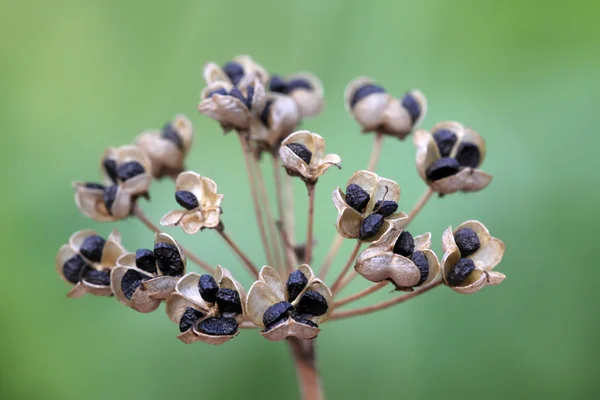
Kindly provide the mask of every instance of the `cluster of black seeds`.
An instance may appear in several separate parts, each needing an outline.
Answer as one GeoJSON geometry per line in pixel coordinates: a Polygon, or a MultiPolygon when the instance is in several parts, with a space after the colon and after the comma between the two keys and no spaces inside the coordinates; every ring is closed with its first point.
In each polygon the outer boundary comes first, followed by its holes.
{"type": "Polygon", "coordinates": [[[297,322],[314,327],[319,327],[311,318],[325,314],[329,307],[324,296],[317,291],[307,290],[304,292],[295,306],[291,303],[295,301],[308,284],[308,279],[300,270],[296,270],[289,275],[286,284],[288,295],[288,301],[283,301],[270,306],[263,315],[263,323],[265,327],[265,332],[284,322],[290,317],[297,322]]]}
{"type": "Polygon", "coordinates": [[[475,253],[481,246],[480,241],[476,233],[471,228],[462,228],[454,234],[454,239],[462,257],[451,269],[448,276],[448,282],[454,286],[461,284],[464,280],[468,278],[475,268],[473,260],[465,258],[475,253]]]}
{"type": "Polygon", "coordinates": [[[350,108],[354,108],[357,103],[361,100],[373,94],[378,93],[384,93],[386,92],[384,88],[378,85],[374,84],[365,84],[357,89],[353,94],[350,100],[350,108]]]}
{"type": "Polygon", "coordinates": [[[102,257],[102,253],[106,242],[103,238],[97,235],[92,235],[85,238],[79,249],[79,253],[66,260],[63,265],[63,273],[66,279],[71,283],[76,284],[82,280],[89,284],[101,286],[110,286],[110,271],[98,270],[92,268],[88,262],[99,263],[102,257]]]}
{"type": "Polygon", "coordinates": [[[292,152],[300,158],[307,164],[309,164],[311,160],[312,156],[312,152],[304,145],[299,143],[291,143],[286,145],[292,152]]]}
{"type": "Polygon", "coordinates": [[[163,127],[161,131],[161,136],[162,138],[171,142],[178,148],[181,150],[183,150],[184,145],[181,137],[178,132],[173,125],[168,121],[163,127]]]}
{"type": "Polygon", "coordinates": [[[423,251],[415,251],[415,246],[414,239],[411,233],[407,231],[403,231],[399,236],[394,245],[393,250],[394,253],[410,259],[412,260],[419,270],[420,274],[420,280],[415,286],[421,285],[429,276],[429,262],[423,251]]]}
{"type": "Polygon", "coordinates": [[[269,85],[269,89],[270,91],[288,95],[289,94],[298,89],[313,90],[313,88],[308,80],[300,78],[293,79],[286,81],[280,76],[275,75],[271,77],[269,85]]]}
{"type": "Polygon", "coordinates": [[[188,210],[192,210],[198,207],[199,203],[197,198],[192,192],[188,191],[175,191],[175,198],[178,204],[184,208],[188,210]]]}
{"type": "Polygon", "coordinates": [[[426,171],[426,175],[429,180],[434,181],[442,179],[455,174],[463,168],[475,168],[479,165],[481,156],[480,151],[475,144],[468,142],[464,142],[460,143],[454,157],[450,157],[458,139],[455,133],[445,129],[434,132],[433,137],[439,150],[441,157],[429,166],[426,171]]]}
{"type": "MultiPolygon", "coordinates": [[[[397,211],[398,205],[396,202],[382,199],[377,201],[372,214],[368,215],[361,224],[359,232],[359,239],[364,240],[376,235],[384,223],[384,219],[397,211]]],[[[346,193],[345,200],[347,204],[358,212],[363,213],[370,200],[370,195],[357,184],[350,184],[346,189],[346,193]]]]}

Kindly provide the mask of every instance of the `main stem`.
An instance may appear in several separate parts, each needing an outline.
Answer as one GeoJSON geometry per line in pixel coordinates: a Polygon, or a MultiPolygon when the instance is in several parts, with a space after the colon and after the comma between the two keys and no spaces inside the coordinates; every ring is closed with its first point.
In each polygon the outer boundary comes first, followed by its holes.
{"type": "Polygon", "coordinates": [[[308,197],[309,195],[308,210],[307,235],[305,254],[304,261],[305,264],[310,264],[312,259],[313,239],[313,234],[314,216],[315,194],[315,183],[307,183],[308,197]]]}
{"type": "Polygon", "coordinates": [[[298,382],[302,400],[322,400],[324,397],[319,374],[316,367],[315,340],[305,340],[294,337],[290,337],[288,341],[294,360],[296,368],[298,382]]]}

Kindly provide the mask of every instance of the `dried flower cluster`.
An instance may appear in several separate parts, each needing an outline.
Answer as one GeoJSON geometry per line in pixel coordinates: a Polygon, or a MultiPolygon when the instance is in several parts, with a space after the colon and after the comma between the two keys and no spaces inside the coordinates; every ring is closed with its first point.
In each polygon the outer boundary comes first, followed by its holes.
{"type": "MultiPolygon", "coordinates": [[[[416,128],[426,115],[428,102],[419,90],[410,90],[397,98],[370,78],[358,78],[348,84],[344,97],[347,109],[363,131],[375,133],[369,168],[354,172],[344,187],[334,189],[332,199],[338,213],[335,225],[338,235],[317,275],[309,265],[312,261],[315,188],[320,177],[333,166],[341,168],[341,158],[336,154],[326,154],[324,137],[306,130],[296,131],[301,121],[319,115],[325,103],[322,83],[312,74],[300,73],[284,77],[272,74],[248,56],[239,56],[221,66],[211,62],[204,67],[205,88],[201,90],[198,111],[218,122],[224,133],[235,131],[240,140],[258,228],[265,254],[260,271],[224,228],[222,210],[223,195],[218,193],[216,182],[185,167],[194,137],[191,120],[179,114],[160,129],[142,132],[132,144],[108,148],[100,159],[102,182],[74,182],[75,202],[82,214],[97,221],[115,221],[135,216],[154,233],[154,247],[127,253],[116,230],[106,240],[91,230],[76,231],[56,254],[56,266],[60,277],[73,286],[68,297],[85,295],[113,296],[121,303],[141,313],[153,312],[165,301],[167,315],[179,328],[178,338],[186,344],[197,341],[219,345],[237,336],[240,330],[256,328],[269,341],[288,339],[293,349],[315,357],[312,342],[326,321],[385,309],[383,304],[345,312],[336,309],[390,284],[395,290],[420,293],[442,284],[466,295],[502,282],[504,275],[493,270],[502,260],[504,243],[491,236],[487,228],[479,221],[468,221],[443,233],[441,262],[431,246],[431,232],[414,236],[405,228],[432,196],[483,190],[493,178],[479,169],[486,154],[485,142],[477,132],[453,121],[437,123],[429,132],[416,128]],[[254,279],[248,293],[230,271],[217,265],[216,269],[186,249],[146,217],[139,204],[141,198],[149,199],[151,180],[166,177],[174,179],[174,203],[166,207],[160,226],[179,227],[189,235],[209,229],[222,237],[254,279]],[[416,154],[416,169],[428,188],[420,201],[408,214],[399,210],[401,189],[397,182],[373,173],[385,135],[402,139],[413,132],[416,154]],[[293,216],[288,203],[293,196],[291,182],[295,176],[305,182],[308,195],[307,240],[296,242],[293,216]],[[356,240],[355,250],[330,288],[323,278],[337,253],[342,239],[356,240]],[[278,208],[270,210],[260,163],[265,155],[273,161],[278,208]],[[374,283],[371,287],[340,300],[340,292],[357,274],[374,283]],[[203,274],[185,272],[188,260],[205,270],[203,274]],[[353,264],[356,274],[348,271],[353,264]]],[[[410,298],[399,296],[398,303],[410,298]]]]}

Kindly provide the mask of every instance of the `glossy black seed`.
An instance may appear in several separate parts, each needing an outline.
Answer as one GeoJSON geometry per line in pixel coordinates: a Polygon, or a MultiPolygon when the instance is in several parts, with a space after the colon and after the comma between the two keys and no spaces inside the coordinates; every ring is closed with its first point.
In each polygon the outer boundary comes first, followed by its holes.
{"type": "Polygon", "coordinates": [[[149,279],[137,271],[130,268],[123,276],[121,282],[121,289],[126,298],[130,299],[143,281],[149,279]]]}
{"type": "Polygon", "coordinates": [[[243,104],[247,106],[247,103],[246,98],[245,98],[240,90],[236,88],[234,88],[230,90],[229,95],[236,98],[242,102],[243,104]]]}
{"type": "Polygon", "coordinates": [[[116,184],[117,182],[117,168],[116,161],[112,159],[103,159],[103,166],[107,174],[112,181],[112,182],[116,184]]]}
{"type": "Polygon", "coordinates": [[[217,291],[216,297],[216,302],[218,306],[221,313],[229,313],[242,314],[242,306],[240,297],[238,292],[234,290],[227,288],[222,288],[217,291]]]}
{"type": "Polygon", "coordinates": [[[447,157],[450,155],[453,148],[456,143],[457,139],[456,134],[449,130],[443,129],[434,133],[433,136],[439,150],[441,157],[447,157]]]}
{"type": "Polygon", "coordinates": [[[265,106],[262,111],[259,118],[265,127],[270,128],[270,122],[269,118],[271,110],[271,108],[273,104],[273,100],[268,100],[265,104],[265,106]]]}
{"type": "Polygon", "coordinates": [[[154,254],[156,258],[158,267],[163,275],[174,276],[182,275],[184,268],[182,259],[176,246],[172,244],[163,242],[158,242],[154,248],[154,254]]]}
{"type": "Polygon", "coordinates": [[[219,290],[218,284],[212,276],[208,274],[205,274],[200,276],[198,284],[199,293],[204,300],[211,303],[215,302],[217,298],[217,293],[219,290]]]}
{"type": "Polygon", "coordinates": [[[458,285],[468,278],[475,268],[475,264],[471,259],[465,258],[461,258],[454,266],[450,271],[447,278],[450,285],[454,286],[458,285]]]}
{"type": "Polygon", "coordinates": [[[308,279],[299,269],[289,274],[288,279],[286,285],[288,293],[288,299],[290,302],[294,301],[301,291],[305,288],[308,283],[308,279]]]}
{"type": "Polygon", "coordinates": [[[348,205],[353,208],[359,212],[362,212],[367,205],[370,199],[370,195],[363,189],[358,185],[354,184],[350,184],[346,189],[346,193],[345,200],[348,205]]]}
{"type": "Polygon", "coordinates": [[[472,143],[464,142],[460,144],[455,157],[459,164],[464,167],[468,167],[475,168],[479,165],[481,156],[478,147],[472,143]]]}
{"type": "Polygon", "coordinates": [[[432,181],[436,181],[447,177],[455,174],[459,171],[460,167],[459,163],[453,158],[445,157],[437,160],[428,167],[426,171],[426,175],[428,179],[432,181]]]}
{"type": "Polygon", "coordinates": [[[411,259],[418,268],[420,272],[420,281],[414,286],[419,286],[428,278],[429,272],[429,263],[427,258],[424,253],[420,251],[415,251],[411,258],[411,259]]]}
{"type": "Polygon", "coordinates": [[[117,170],[118,178],[122,181],[126,181],[132,178],[145,172],[144,167],[139,163],[135,161],[131,161],[120,165],[117,170]]]}
{"type": "Polygon", "coordinates": [[[91,182],[87,182],[86,184],[85,182],[85,187],[89,189],[94,189],[103,190],[105,189],[104,185],[97,183],[91,182]]]}
{"type": "Polygon", "coordinates": [[[385,93],[385,89],[379,85],[371,84],[366,84],[355,91],[351,99],[350,104],[350,108],[354,108],[357,103],[364,98],[370,95],[377,93],[385,93]]]}
{"type": "Polygon", "coordinates": [[[380,214],[384,217],[387,217],[391,215],[396,212],[398,208],[398,204],[396,202],[387,200],[383,201],[383,204],[381,200],[376,202],[374,209],[376,213],[380,214]]]}
{"type": "Polygon", "coordinates": [[[115,199],[117,192],[118,187],[116,186],[111,186],[106,188],[105,189],[103,195],[103,200],[107,210],[110,215],[112,215],[112,213],[111,209],[115,199]]]}
{"type": "Polygon", "coordinates": [[[271,78],[269,86],[270,91],[284,94],[288,94],[289,90],[288,85],[282,77],[275,75],[271,77],[271,78]]]}
{"type": "Polygon", "coordinates": [[[196,208],[200,205],[197,198],[192,192],[186,191],[175,191],[175,198],[178,204],[187,210],[191,210],[196,208]]]}
{"type": "Polygon", "coordinates": [[[208,318],[200,322],[197,329],[201,332],[210,335],[215,336],[219,336],[232,335],[236,333],[238,328],[238,323],[234,318],[224,317],[220,318],[212,317],[213,318],[208,318]]]}
{"type": "Polygon", "coordinates": [[[179,323],[179,328],[180,332],[184,332],[192,328],[196,322],[205,315],[203,313],[191,307],[186,307],[185,311],[181,317],[179,323]]]}
{"type": "Polygon", "coordinates": [[[145,271],[149,273],[156,274],[157,272],[156,259],[153,251],[148,249],[138,249],[135,254],[136,258],[135,263],[138,268],[145,271]]]}
{"type": "Polygon", "coordinates": [[[297,79],[293,79],[288,82],[287,85],[288,89],[288,93],[293,91],[297,89],[302,89],[309,90],[309,91],[313,89],[311,85],[306,79],[298,78],[297,79]]]}
{"type": "Polygon", "coordinates": [[[300,158],[307,164],[309,164],[312,157],[312,153],[307,147],[302,144],[298,143],[291,143],[286,145],[290,150],[300,158]]]}
{"type": "Polygon", "coordinates": [[[267,330],[279,322],[288,318],[290,312],[293,308],[292,304],[286,301],[282,301],[271,306],[267,309],[263,315],[263,324],[267,330]]]}
{"type": "Polygon", "coordinates": [[[252,103],[254,94],[254,90],[255,90],[254,86],[248,86],[247,89],[246,104],[249,110],[253,109],[252,108],[252,103]]]}
{"type": "Polygon", "coordinates": [[[409,93],[404,95],[401,101],[402,106],[407,110],[411,118],[412,123],[414,124],[416,120],[420,117],[421,113],[421,107],[417,100],[409,93]]]}
{"type": "Polygon", "coordinates": [[[304,315],[299,314],[295,312],[292,312],[291,317],[297,322],[313,327],[318,328],[318,324],[317,324],[309,319],[304,315]]]}
{"type": "Polygon", "coordinates": [[[183,143],[181,138],[178,132],[175,128],[171,123],[166,123],[163,127],[161,133],[161,137],[173,143],[178,148],[183,150],[183,143]]]}
{"type": "Polygon", "coordinates": [[[223,96],[228,94],[226,89],[224,88],[220,88],[218,89],[213,91],[208,94],[207,97],[208,98],[212,97],[215,94],[223,95],[223,96]]]}
{"type": "Polygon", "coordinates": [[[97,235],[93,235],[86,238],[81,245],[79,252],[87,259],[93,262],[100,262],[102,256],[102,252],[105,244],[105,240],[101,237],[97,235]]]}
{"type": "Polygon", "coordinates": [[[64,262],[63,267],[63,273],[66,279],[70,282],[74,284],[78,283],[80,279],[82,270],[88,266],[86,262],[79,254],[76,254],[64,262]]]}
{"type": "Polygon", "coordinates": [[[400,255],[404,257],[410,258],[414,251],[415,247],[414,239],[411,233],[407,231],[403,231],[398,238],[394,246],[393,252],[400,255]]]}
{"type": "Polygon", "coordinates": [[[468,228],[463,228],[458,231],[454,236],[455,241],[457,246],[458,247],[462,257],[466,257],[476,252],[480,247],[480,241],[476,233],[472,229],[468,228]]]}
{"type": "Polygon", "coordinates": [[[322,315],[326,313],[328,309],[328,305],[326,300],[324,296],[318,292],[311,290],[307,290],[301,297],[299,302],[296,307],[296,311],[300,314],[308,314],[314,316],[318,316],[322,315]]]}
{"type": "Polygon", "coordinates": [[[372,237],[376,235],[382,226],[384,221],[384,217],[380,214],[372,214],[364,219],[360,227],[359,234],[359,239],[364,240],[372,237]]]}
{"type": "Polygon", "coordinates": [[[223,66],[222,69],[232,82],[234,86],[237,86],[240,81],[244,76],[244,71],[243,67],[239,64],[235,62],[229,62],[223,66]]]}
{"type": "Polygon", "coordinates": [[[86,273],[82,276],[82,280],[88,283],[93,285],[104,286],[110,286],[110,271],[101,271],[90,268],[86,271],[86,273]]]}

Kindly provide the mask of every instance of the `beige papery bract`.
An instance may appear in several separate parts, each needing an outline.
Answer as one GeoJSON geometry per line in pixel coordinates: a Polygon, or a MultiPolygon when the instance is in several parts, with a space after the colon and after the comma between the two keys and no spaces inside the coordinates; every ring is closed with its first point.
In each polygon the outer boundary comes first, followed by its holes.
{"type": "Polygon", "coordinates": [[[231,62],[239,65],[243,71],[243,76],[236,85],[227,74],[222,67],[213,62],[206,64],[203,70],[203,76],[207,85],[217,82],[225,82],[233,86],[244,87],[253,83],[256,79],[261,82],[263,86],[266,85],[269,79],[269,75],[265,68],[256,62],[248,55],[241,55],[233,58],[231,62]]]}
{"type": "Polygon", "coordinates": [[[168,123],[160,130],[149,130],[141,133],[135,140],[135,144],[143,150],[148,156],[151,162],[152,168],[152,175],[159,179],[165,176],[175,177],[184,170],[184,164],[185,158],[189,151],[193,141],[193,127],[191,121],[184,115],[178,113],[172,121],[168,123]]]}
{"type": "Polygon", "coordinates": [[[169,212],[161,218],[160,224],[164,226],[180,226],[186,234],[195,234],[200,230],[206,228],[214,228],[218,227],[220,223],[221,205],[224,195],[217,193],[217,185],[213,180],[201,176],[194,172],[188,171],[182,173],[177,177],[176,184],[176,192],[185,191],[192,193],[197,200],[198,206],[192,209],[174,210],[169,212]]]}
{"type": "Polygon", "coordinates": [[[359,77],[348,84],[345,90],[344,96],[346,108],[361,126],[363,132],[376,132],[391,135],[403,139],[422,121],[427,111],[427,102],[423,93],[415,89],[408,92],[400,99],[392,96],[370,78],[366,77],[359,77]],[[408,107],[407,100],[411,100],[412,107],[418,107],[418,114],[414,120],[411,111],[417,111],[408,107]],[[368,94],[360,95],[359,91],[369,87],[374,87],[380,89],[367,92],[368,94]]]}
{"type": "Polygon", "coordinates": [[[458,226],[454,232],[450,226],[444,233],[442,239],[442,246],[444,253],[441,269],[444,283],[456,291],[463,294],[468,294],[477,292],[487,285],[499,285],[504,279],[506,275],[492,270],[501,262],[505,249],[504,243],[500,240],[491,236],[488,230],[481,222],[473,220],[469,220],[458,226]],[[448,279],[451,270],[462,257],[459,249],[455,241],[454,235],[463,228],[468,228],[474,231],[478,238],[480,243],[480,248],[472,254],[466,257],[474,262],[475,268],[471,274],[462,282],[458,285],[454,286],[449,284],[448,279]]]}
{"type": "Polygon", "coordinates": [[[484,160],[486,151],[485,140],[475,131],[470,129],[455,121],[445,121],[435,125],[430,132],[420,129],[415,132],[413,140],[417,148],[416,159],[417,170],[422,179],[436,192],[443,194],[451,194],[458,191],[469,192],[479,191],[488,186],[492,179],[492,176],[478,169],[484,160]],[[435,133],[443,131],[452,132],[456,137],[456,141],[452,146],[448,157],[452,158],[456,157],[461,145],[466,144],[472,144],[479,150],[479,161],[475,167],[463,166],[454,174],[437,180],[431,180],[428,176],[428,170],[434,163],[442,158],[439,148],[434,138],[435,133]]]}
{"type": "MultiPolygon", "coordinates": [[[[246,304],[246,312],[249,319],[258,326],[265,328],[263,317],[268,308],[280,302],[289,302],[289,295],[286,284],[277,271],[269,266],[264,266],[259,273],[259,277],[250,288],[246,304]]],[[[269,329],[261,331],[261,335],[271,341],[278,341],[290,337],[296,337],[302,339],[313,339],[321,332],[319,327],[300,322],[288,315],[288,317],[269,329]]],[[[305,293],[310,290],[318,292],[325,300],[328,307],[324,314],[317,316],[308,316],[307,319],[314,324],[319,324],[325,322],[331,314],[334,307],[333,296],[330,289],[325,283],[315,276],[312,270],[308,265],[304,264],[297,269],[307,278],[307,284],[291,302],[291,306],[297,306],[305,293]]]]}
{"type": "Polygon", "coordinates": [[[398,229],[392,229],[382,240],[380,244],[370,246],[359,254],[355,266],[355,270],[366,279],[372,282],[379,282],[388,280],[395,285],[397,290],[412,291],[414,287],[421,286],[429,283],[435,279],[439,274],[440,270],[440,264],[436,254],[430,249],[431,241],[431,233],[426,233],[414,238],[415,247],[414,252],[422,252],[427,261],[428,267],[428,272],[426,277],[422,277],[420,269],[411,258],[405,257],[399,254],[395,254],[393,250],[396,242],[403,230],[398,229]]]}
{"type": "MultiPolygon", "coordinates": [[[[126,250],[121,244],[121,237],[117,230],[113,230],[112,232],[104,243],[99,261],[94,261],[87,258],[81,254],[81,247],[85,240],[93,236],[98,236],[96,232],[92,230],[83,230],[74,233],[69,239],[68,243],[61,246],[56,256],[56,269],[61,278],[66,282],[75,286],[68,292],[68,297],[75,298],[81,297],[87,293],[100,296],[108,296],[112,295],[110,284],[98,284],[97,279],[94,279],[93,275],[99,273],[109,274],[112,269],[117,265],[117,260],[126,250]]],[[[106,278],[108,282],[108,274],[106,278]]]]}
{"type": "Polygon", "coordinates": [[[298,131],[288,136],[283,142],[279,150],[279,154],[283,164],[289,174],[293,176],[300,176],[304,181],[313,183],[317,181],[320,176],[324,174],[326,170],[333,166],[340,168],[341,158],[336,154],[325,154],[325,142],[324,138],[317,134],[309,131],[298,131]],[[310,153],[310,159],[308,163],[299,156],[288,146],[293,144],[298,144],[304,146],[310,153]]]}
{"type": "Polygon", "coordinates": [[[199,291],[199,287],[200,275],[196,273],[189,273],[183,277],[178,281],[174,292],[168,298],[166,304],[166,312],[171,321],[177,324],[181,324],[181,319],[188,308],[192,308],[203,315],[194,322],[192,327],[186,330],[176,337],[187,344],[197,341],[218,345],[223,343],[235,337],[239,332],[237,329],[234,334],[228,335],[211,335],[199,330],[199,326],[202,321],[208,318],[225,316],[235,319],[238,325],[242,324],[244,320],[246,295],[245,291],[241,284],[233,278],[232,274],[226,269],[218,265],[213,276],[220,290],[224,287],[238,292],[240,299],[242,308],[242,312],[234,315],[223,314],[216,302],[212,303],[204,300],[199,291]]]}

